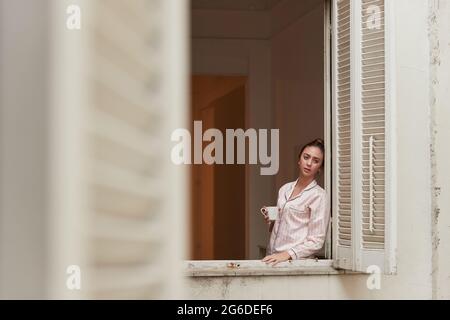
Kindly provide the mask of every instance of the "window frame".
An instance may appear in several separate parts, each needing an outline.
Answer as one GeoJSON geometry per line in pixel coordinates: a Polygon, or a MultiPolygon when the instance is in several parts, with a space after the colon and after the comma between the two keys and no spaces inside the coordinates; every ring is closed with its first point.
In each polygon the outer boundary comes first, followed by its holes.
{"type": "Polygon", "coordinates": [[[334,263],[332,259],[304,259],[302,260],[292,260],[280,263],[272,267],[259,260],[196,260],[188,260],[184,262],[184,267],[185,275],[189,277],[228,277],[237,276],[241,277],[246,276],[254,277],[257,276],[291,276],[314,275],[339,275],[349,273],[355,273],[341,269],[339,270],[334,267],[334,263]]]}
{"type": "MultiPolygon", "coordinates": [[[[337,234],[333,228],[337,222],[336,199],[337,191],[336,174],[333,170],[336,153],[333,135],[336,129],[336,122],[333,118],[336,80],[334,73],[336,66],[334,51],[336,44],[334,34],[334,5],[339,0],[324,0],[324,28],[325,36],[324,73],[324,136],[325,144],[329,146],[325,161],[325,186],[331,210],[331,218],[326,241],[324,245],[327,259],[307,259],[282,262],[275,267],[269,266],[259,260],[231,260],[227,261],[213,260],[191,260],[185,261],[186,273],[191,276],[260,276],[269,275],[344,274],[367,273],[361,260],[364,255],[375,253],[365,251],[360,247],[361,241],[358,237],[362,223],[362,216],[352,208],[352,228],[358,228],[352,231],[352,237],[350,249],[351,259],[343,264],[338,261],[339,257],[337,243],[337,234]]],[[[383,251],[378,251],[380,259],[372,260],[379,263],[380,270],[387,274],[396,274],[396,217],[395,213],[396,203],[396,140],[394,126],[396,117],[395,110],[395,37],[394,30],[395,20],[393,2],[388,0],[384,0],[385,12],[385,67],[385,162],[385,234],[383,251]]],[[[351,52],[351,74],[355,77],[353,81],[360,81],[360,57],[356,51],[351,52]]],[[[362,24],[361,18],[362,0],[349,0],[353,6],[351,20],[357,26],[362,24]]],[[[356,136],[360,131],[362,123],[357,114],[352,114],[352,122],[357,121],[352,126],[352,147],[355,147],[355,142],[362,141],[356,136]]],[[[360,158],[360,151],[357,151],[358,157],[353,156],[351,165],[357,173],[362,171],[360,158]]],[[[351,96],[354,101],[360,101],[361,90],[358,86],[356,90],[352,89],[351,96]]],[[[353,188],[361,188],[361,182],[353,174],[352,181],[353,188]]],[[[352,40],[359,39],[361,30],[350,30],[352,40]]],[[[359,192],[355,193],[352,188],[352,195],[360,196],[359,192]]]]}
{"type": "MultiPolygon", "coordinates": [[[[326,240],[324,244],[325,250],[325,259],[310,259],[292,260],[281,263],[273,267],[258,260],[185,260],[184,265],[185,275],[192,277],[227,276],[259,276],[310,275],[337,275],[355,272],[335,268],[335,263],[332,250],[333,246],[332,228],[333,226],[333,218],[331,215],[326,240]]],[[[325,39],[324,70],[324,139],[325,145],[331,146],[332,140],[332,72],[332,47],[331,43],[332,39],[332,33],[331,4],[333,0],[324,0],[324,41],[325,39]]],[[[331,148],[328,148],[330,152],[326,152],[324,185],[331,208],[332,191],[332,157],[331,148]]]]}

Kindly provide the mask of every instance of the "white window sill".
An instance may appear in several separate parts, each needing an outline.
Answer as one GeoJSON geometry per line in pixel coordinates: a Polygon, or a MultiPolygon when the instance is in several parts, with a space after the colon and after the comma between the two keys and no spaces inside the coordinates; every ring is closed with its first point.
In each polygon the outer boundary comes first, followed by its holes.
{"type": "Polygon", "coordinates": [[[204,261],[200,260],[192,261],[185,261],[185,269],[187,276],[196,277],[209,277],[232,276],[259,276],[312,275],[334,275],[347,273],[343,270],[338,270],[333,267],[333,260],[325,260],[305,259],[303,260],[296,260],[280,263],[273,267],[264,263],[259,260],[244,260],[236,261],[222,260],[204,261]]]}

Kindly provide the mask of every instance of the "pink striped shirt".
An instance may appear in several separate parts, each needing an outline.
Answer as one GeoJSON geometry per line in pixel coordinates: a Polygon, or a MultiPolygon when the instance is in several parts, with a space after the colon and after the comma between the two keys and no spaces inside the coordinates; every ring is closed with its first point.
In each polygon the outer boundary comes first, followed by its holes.
{"type": "Polygon", "coordinates": [[[326,193],[324,189],[319,186],[315,180],[310,183],[305,189],[292,199],[290,198],[298,180],[288,183],[282,186],[279,191],[277,206],[281,209],[279,219],[275,221],[270,238],[269,245],[269,254],[271,254],[287,251],[292,259],[309,258],[319,251],[322,247],[325,241],[330,217],[330,211],[326,193]]]}

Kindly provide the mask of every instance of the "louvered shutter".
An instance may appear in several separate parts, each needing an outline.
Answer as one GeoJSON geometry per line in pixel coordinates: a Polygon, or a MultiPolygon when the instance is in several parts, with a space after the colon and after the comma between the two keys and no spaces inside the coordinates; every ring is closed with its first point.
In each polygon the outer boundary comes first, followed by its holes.
{"type": "Polygon", "coordinates": [[[93,297],[172,298],[180,295],[181,270],[176,267],[182,258],[181,231],[184,225],[185,195],[183,176],[176,176],[184,169],[175,167],[170,160],[170,144],[163,141],[168,141],[172,130],[186,125],[181,121],[187,107],[184,84],[186,51],[182,44],[186,42],[185,26],[179,21],[186,21],[186,5],[179,1],[155,0],[97,0],[92,4],[93,16],[90,34],[91,62],[92,102],[89,106],[89,173],[90,209],[93,229],[89,239],[91,258],[91,284],[90,293],[93,297]]]}
{"type": "Polygon", "coordinates": [[[352,9],[350,0],[341,0],[333,2],[333,19],[332,23],[333,29],[332,35],[333,43],[333,69],[334,73],[333,86],[333,175],[333,213],[335,230],[333,230],[333,237],[335,246],[334,257],[338,268],[351,269],[353,264],[352,239],[352,145],[352,126],[351,71],[351,47],[353,43],[351,39],[351,25],[352,9]]]}
{"type": "Polygon", "coordinates": [[[389,125],[393,106],[390,97],[390,75],[389,34],[388,30],[389,22],[389,0],[361,0],[360,8],[361,12],[360,31],[360,57],[361,61],[360,70],[360,109],[358,113],[360,120],[359,142],[362,148],[360,162],[361,185],[358,189],[361,193],[358,214],[358,220],[362,224],[358,227],[360,232],[355,270],[366,271],[369,266],[376,265],[387,274],[395,271],[394,245],[395,241],[394,224],[395,226],[394,214],[390,204],[390,196],[393,191],[389,187],[390,177],[392,173],[390,169],[391,162],[389,149],[391,140],[389,125]]]}
{"type": "Polygon", "coordinates": [[[386,273],[395,272],[395,222],[391,199],[393,189],[390,184],[392,177],[392,162],[389,157],[392,149],[392,141],[389,129],[390,120],[392,116],[392,100],[390,92],[391,78],[391,58],[389,54],[389,34],[387,30],[389,23],[388,8],[390,0],[345,0],[336,2],[337,46],[336,92],[335,131],[336,167],[335,184],[338,189],[335,209],[337,221],[336,265],[340,267],[357,271],[366,272],[369,266],[375,265],[386,273]],[[347,58],[339,55],[339,49],[345,42],[340,34],[340,19],[350,19],[350,32],[342,35],[349,38],[351,51],[350,55],[350,103],[351,115],[349,121],[345,116],[346,107],[339,98],[346,93],[341,90],[348,84],[342,82],[344,70],[339,69],[340,60],[347,58]],[[351,215],[343,209],[347,196],[351,198],[351,215]],[[344,192],[343,187],[350,180],[350,192],[344,192]],[[343,140],[349,144],[350,154],[342,145],[343,140]],[[344,140],[343,133],[347,134],[347,127],[350,134],[350,140],[344,140]],[[349,6],[350,18],[345,15],[344,9],[349,6]],[[348,257],[352,260],[351,265],[342,261],[348,257]],[[346,166],[349,161],[351,169],[347,170],[346,166]],[[348,225],[347,220],[352,221],[348,225]]]}
{"type": "MultiPolygon", "coordinates": [[[[81,265],[82,277],[82,290],[77,297],[86,298],[137,298],[150,299],[183,297],[182,284],[182,262],[185,250],[184,228],[187,224],[186,168],[171,163],[170,137],[173,130],[187,127],[187,38],[188,2],[176,0],[96,0],[75,2],[81,6],[82,30],[67,32],[64,36],[80,45],[76,48],[63,38],[60,44],[68,48],[57,48],[57,57],[65,59],[61,52],[70,52],[67,64],[77,66],[76,76],[68,80],[64,68],[57,70],[58,76],[67,79],[67,86],[60,89],[77,96],[80,105],[70,105],[70,113],[78,115],[65,121],[71,121],[70,129],[79,139],[61,141],[61,145],[68,144],[80,151],[72,153],[71,166],[65,169],[76,171],[80,179],[73,183],[72,197],[77,196],[76,210],[67,211],[67,204],[61,203],[59,208],[70,214],[72,241],[77,243],[78,256],[70,253],[64,261],[81,265]]],[[[57,3],[56,7],[65,11],[64,5],[57,3]]]]}

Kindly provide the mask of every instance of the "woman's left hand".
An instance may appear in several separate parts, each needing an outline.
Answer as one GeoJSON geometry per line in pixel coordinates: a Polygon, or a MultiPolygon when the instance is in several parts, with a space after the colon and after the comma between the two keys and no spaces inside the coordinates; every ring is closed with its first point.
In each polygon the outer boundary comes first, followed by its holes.
{"type": "Polygon", "coordinates": [[[267,264],[272,264],[272,266],[274,266],[279,263],[282,262],[290,260],[291,258],[287,251],[286,251],[279,253],[270,255],[265,257],[266,258],[262,259],[262,262],[265,262],[267,264]]]}

